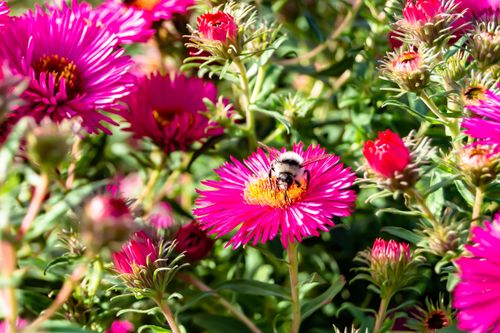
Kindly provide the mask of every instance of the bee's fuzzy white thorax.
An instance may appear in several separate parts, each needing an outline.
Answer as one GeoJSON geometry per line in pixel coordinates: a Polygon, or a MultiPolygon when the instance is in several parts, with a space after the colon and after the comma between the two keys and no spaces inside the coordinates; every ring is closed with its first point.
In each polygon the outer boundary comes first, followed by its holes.
{"type": "Polygon", "coordinates": [[[284,152],[279,155],[277,159],[279,161],[289,160],[293,160],[297,162],[300,165],[302,165],[304,161],[303,157],[298,154],[299,153],[291,152],[284,152]]]}

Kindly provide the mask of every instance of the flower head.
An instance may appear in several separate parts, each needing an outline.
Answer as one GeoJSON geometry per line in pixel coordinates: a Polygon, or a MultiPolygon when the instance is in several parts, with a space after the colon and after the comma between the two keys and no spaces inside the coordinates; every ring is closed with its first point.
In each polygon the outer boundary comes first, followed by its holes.
{"type": "Polygon", "coordinates": [[[457,0],[457,11],[464,12],[466,20],[478,19],[487,16],[493,16],[500,17],[500,2],[496,0],[457,0]]]}
{"type": "Polygon", "coordinates": [[[403,10],[403,15],[406,21],[411,24],[417,25],[421,25],[432,22],[436,19],[436,16],[443,14],[445,10],[442,5],[440,0],[407,0],[403,10]]]}
{"type": "Polygon", "coordinates": [[[393,240],[388,241],[378,238],[375,241],[371,249],[359,253],[356,259],[368,266],[357,269],[370,274],[368,275],[361,275],[361,278],[367,279],[377,286],[383,299],[389,298],[400,290],[408,286],[414,281],[417,272],[416,270],[420,261],[413,257],[410,251],[409,245],[405,243],[400,243],[393,240]]]}
{"type": "Polygon", "coordinates": [[[394,177],[396,173],[403,173],[411,160],[410,152],[400,137],[395,133],[390,130],[386,130],[386,131],[378,133],[378,137],[375,141],[369,140],[364,144],[363,153],[371,169],[376,173],[381,176],[389,178],[394,177]]]}
{"type": "Polygon", "coordinates": [[[201,194],[196,203],[197,207],[194,211],[203,229],[210,229],[209,234],[215,234],[219,237],[236,230],[228,244],[236,248],[251,241],[255,246],[259,241],[263,243],[279,235],[285,248],[290,242],[300,241],[306,236],[318,236],[320,231],[325,231],[333,225],[332,216],[350,216],[356,196],[353,190],[349,189],[356,176],[341,164],[337,156],[328,154],[319,146],[310,146],[304,150],[301,143],[293,145],[293,150],[288,152],[284,149],[280,151],[272,150],[268,156],[260,149],[242,162],[233,158],[215,171],[220,177],[219,181],[210,180],[203,183],[211,189],[197,191],[201,194]],[[285,175],[276,173],[270,177],[271,168],[278,163],[278,158],[292,156],[305,166],[296,170],[294,181],[285,175]]]}
{"type": "Polygon", "coordinates": [[[207,256],[213,247],[214,241],[207,236],[206,232],[202,230],[196,221],[184,225],[179,228],[174,237],[176,241],[176,251],[184,253],[186,259],[191,262],[197,261],[207,256]]]}
{"type": "Polygon", "coordinates": [[[458,311],[458,329],[467,331],[481,333],[491,332],[500,325],[500,316],[499,305],[500,293],[499,289],[500,273],[499,265],[500,237],[500,221],[494,221],[490,222],[486,221],[483,227],[476,226],[472,228],[472,240],[474,244],[464,246],[469,254],[462,257],[455,261],[458,268],[460,281],[456,286],[453,293],[454,297],[453,301],[453,305],[458,311]]]}
{"type": "Polygon", "coordinates": [[[149,216],[149,223],[157,229],[166,229],[171,227],[175,224],[173,216],[173,210],[169,203],[165,202],[160,202],[155,205],[152,210],[149,216]]]}
{"type": "Polygon", "coordinates": [[[28,78],[29,86],[21,96],[26,102],[15,111],[21,116],[28,115],[39,121],[46,116],[57,122],[69,118],[77,118],[89,132],[108,131],[100,122],[104,121],[113,123],[110,117],[103,114],[100,110],[113,111],[118,107],[117,99],[128,94],[132,83],[132,78],[127,72],[131,62],[130,58],[123,55],[124,50],[118,47],[116,37],[103,29],[91,24],[82,18],[77,17],[73,11],[67,7],[57,10],[44,11],[41,7],[37,7],[34,12],[30,11],[20,17],[13,18],[0,35],[0,42],[3,46],[0,50],[0,56],[6,59],[12,71],[28,78]]]}
{"type": "MultiPolygon", "coordinates": [[[[24,328],[28,325],[28,321],[24,319],[18,317],[16,321],[16,328],[20,330],[24,328]]],[[[0,323],[0,333],[6,333],[10,332],[7,321],[5,320],[1,320],[0,323]]]]}
{"type": "Polygon", "coordinates": [[[158,259],[158,250],[153,241],[145,232],[141,231],[134,234],[133,238],[126,244],[122,247],[121,251],[113,253],[113,262],[117,271],[122,274],[132,274],[137,267],[145,267],[150,263],[158,259]]]}
{"type": "Polygon", "coordinates": [[[478,117],[466,118],[461,125],[466,129],[465,133],[473,137],[480,139],[487,139],[490,143],[500,144],[500,95],[488,91],[486,94],[487,98],[481,101],[476,105],[469,105],[467,108],[478,117]]]}
{"type": "Polygon", "coordinates": [[[190,6],[194,5],[194,0],[107,0],[104,4],[105,8],[114,8],[126,15],[135,16],[142,16],[144,19],[152,21],[166,20],[170,20],[174,14],[185,14],[190,6]]]}
{"type": "Polygon", "coordinates": [[[129,96],[124,99],[130,110],[120,113],[129,123],[128,130],[132,131],[136,137],[149,137],[159,146],[168,152],[179,150],[186,150],[195,142],[199,142],[209,137],[223,134],[223,129],[217,126],[217,124],[209,120],[206,114],[205,98],[215,103],[217,99],[217,91],[214,84],[197,78],[189,78],[181,74],[173,76],[163,76],[158,74],[138,78],[137,89],[129,96]]]}
{"type": "Polygon", "coordinates": [[[197,27],[201,36],[202,37],[210,40],[219,41],[225,43],[228,41],[235,42],[238,32],[238,27],[236,23],[234,18],[229,14],[223,11],[219,11],[215,13],[206,13],[202,15],[197,18],[197,27]]]}
{"type": "Polygon", "coordinates": [[[132,333],[134,328],[134,325],[130,322],[126,320],[114,320],[110,328],[103,333],[132,333]]]}
{"type": "Polygon", "coordinates": [[[471,181],[475,185],[485,185],[495,179],[500,167],[500,146],[495,144],[493,145],[485,143],[477,142],[472,144],[465,146],[459,155],[460,159],[459,164],[460,168],[471,181]]]}
{"type": "Polygon", "coordinates": [[[481,69],[485,70],[492,66],[498,65],[500,62],[500,9],[499,12],[499,19],[488,20],[481,22],[479,22],[471,33],[471,42],[470,40],[471,54],[473,59],[477,61],[481,69]]]}
{"type": "Polygon", "coordinates": [[[384,77],[385,78],[396,83],[403,91],[418,92],[426,86],[430,77],[430,72],[428,64],[430,57],[419,50],[410,49],[408,50],[401,48],[399,49],[388,53],[381,67],[381,72],[384,77]]]}
{"type": "Polygon", "coordinates": [[[96,250],[105,245],[115,245],[115,243],[120,243],[128,239],[130,233],[133,227],[134,220],[131,212],[125,200],[119,197],[114,197],[110,195],[97,195],[89,200],[85,205],[83,218],[82,235],[84,243],[96,250]]]}
{"type": "Polygon", "coordinates": [[[425,307],[417,306],[413,316],[410,318],[405,326],[415,332],[430,333],[434,333],[441,329],[448,327],[452,324],[452,318],[455,317],[451,308],[451,304],[445,304],[444,297],[440,295],[438,302],[434,303],[428,297],[425,301],[425,307]]]}

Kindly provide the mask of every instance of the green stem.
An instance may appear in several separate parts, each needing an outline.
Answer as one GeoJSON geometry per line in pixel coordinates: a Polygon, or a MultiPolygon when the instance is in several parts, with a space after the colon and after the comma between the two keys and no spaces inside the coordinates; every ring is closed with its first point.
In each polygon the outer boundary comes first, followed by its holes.
{"type": "Polygon", "coordinates": [[[155,186],[164,167],[166,162],[167,156],[166,154],[162,152],[160,163],[158,164],[151,174],[148,181],[146,185],[134,204],[133,208],[137,207],[137,206],[145,201],[153,191],[154,187],[155,186]]]}
{"type": "Polygon", "coordinates": [[[254,151],[257,146],[257,141],[255,131],[255,117],[254,112],[251,111],[250,108],[251,101],[249,87],[249,83],[246,68],[237,56],[234,60],[234,63],[238,70],[240,74],[239,76],[242,93],[240,97],[240,106],[245,113],[246,121],[246,127],[248,138],[249,147],[250,151],[254,151]]]}
{"type": "Polygon", "coordinates": [[[378,312],[376,316],[376,321],[374,326],[373,333],[378,333],[380,330],[382,326],[385,319],[387,310],[391,297],[392,296],[390,296],[386,298],[382,296],[378,312]]]}
{"type": "Polygon", "coordinates": [[[158,295],[154,300],[157,304],[165,317],[167,321],[169,326],[173,333],[181,333],[181,331],[175,320],[175,317],[167,303],[163,300],[163,295],[158,295]]]}
{"type": "Polygon", "coordinates": [[[433,225],[438,227],[439,223],[435,216],[429,208],[426,203],[425,199],[418,191],[413,188],[406,190],[406,193],[409,197],[414,198],[420,210],[423,214],[433,225]]]}
{"type": "Polygon", "coordinates": [[[282,135],[285,129],[280,123],[277,128],[270,133],[269,134],[263,141],[264,144],[268,144],[272,142],[273,140],[282,135]]]}
{"type": "Polygon", "coordinates": [[[478,224],[481,213],[481,209],[484,199],[484,190],[482,186],[477,186],[476,189],[474,207],[473,205],[472,219],[472,223],[471,227],[478,224]]]}
{"type": "Polygon", "coordinates": [[[433,114],[446,126],[448,126],[449,122],[447,118],[443,117],[438,108],[434,102],[428,95],[425,91],[422,91],[420,97],[422,100],[433,114]]]}
{"type": "Polygon", "coordinates": [[[291,297],[292,305],[292,320],[291,333],[298,333],[301,321],[301,314],[299,296],[298,273],[298,242],[290,242],[287,249],[288,259],[288,263],[290,279],[291,297]]]}
{"type": "Polygon", "coordinates": [[[252,94],[250,98],[250,103],[254,104],[262,88],[264,82],[266,69],[265,71],[265,66],[260,66],[258,70],[256,79],[252,94]]]}

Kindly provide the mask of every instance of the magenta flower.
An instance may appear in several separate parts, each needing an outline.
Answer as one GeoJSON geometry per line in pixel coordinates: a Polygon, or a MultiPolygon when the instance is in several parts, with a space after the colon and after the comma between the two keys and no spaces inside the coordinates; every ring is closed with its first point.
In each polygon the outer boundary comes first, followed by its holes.
{"type": "Polygon", "coordinates": [[[173,210],[169,203],[165,202],[160,202],[155,204],[149,217],[149,221],[151,225],[158,229],[166,229],[172,227],[175,223],[173,215],[173,210]]]}
{"type": "Polygon", "coordinates": [[[204,38],[217,41],[220,41],[224,43],[228,40],[235,42],[238,32],[238,27],[236,23],[234,18],[229,14],[221,11],[214,13],[206,13],[202,15],[197,18],[197,27],[201,36],[204,38]]]}
{"type": "Polygon", "coordinates": [[[474,244],[466,245],[465,248],[470,254],[460,258],[455,262],[459,270],[460,281],[455,288],[453,294],[454,296],[453,305],[458,311],[458,328],[470,332],[478,333],[497,332],[500,325],[500,227],[500,221],[484,221],[484,227],[477,226],[472,228],[472,240],[474,244]]]}
{"type": "Polygon", "coordinates": [[[403,15],[406,21],[411,24],[418,25],[422,25],[436,20],[436,17],[444,13],[445,11],[442,5],[440,0],[407,0],[405,6],[403,10],[403,15]]]}
{"type": "Polygon", "coordinates": [[[176,241],[176,251],[183,253],[186,259],[190,262],[194,262],[202,259],[209,254],[213,247],[214,241],[207,236],[206,232],[202,230],[196,221],[192,221],[192,222],[184,225],[179,228],[174,237],[176,241]]]}
{"type": "Polygon", "coordinates": [[[465,12],[465,17],[468,21],[474,18],[480,18],[486,15],[487,16],[491,15],[498,18],[500,17],[500,1],[496,0],[457,0],[457,12],[465,12]]]}
{"type": "Polygon", "coordinates": [[[145,19],[150,21],[169,20],[173,17],[174,14],[186,14],[189,7],[194,4],[194,0],[107,0],[103,5],[104,7],[117,9],[121,6],[120,12],[124,13],[124,15],[129,15],[134,17],[141,16],[145,19]]]}
{"type": "Polygon", "coordinates": [[[78,18],[72,10],[67,7],[48,13],[38,6],[34,12],[30,11],[20,17],[13,18],[0,35],[0,56],[7,60],[12,71],[29,79],[29,86],[20,97],[26,102],[15,111],[18,116],[30,115],[39,121],[46,116],[57,122],[70,118],[77,118],[89,132],[108,131],[100,121],[114,123],[110,117],[101,113],[101,110],[115,112],[118,107],[117,99],[127,95],[132,84],[132,76],[127,72],[131,62],[130,58],[123,55],[124,50],[118,47],[116,37],[102,28],[91,25],[84,18],[78,18]]]}
{"type": "Polygon", "coordinates": [[[134,274],[134,267],[140,267],[138,266],[146,267],[148,263],[156,261],[158,257],[158,250],[153,241],[145,232],[141,231],[134,234],[134,235],[130,241],[122,247],[121,251],[113,253],[112,255],[115,268],[120,274],[134,274]]]}
{"type": "Polygon", "coordinates": [[[365,143],[363,149],[363,153],[371,169],[380,176],[389,178],[393,177],[398,173],[403,173],[411,161],[410,151],[406,146],[401,138],[395,133],[387,129],[386,131],[378,133],[378,137],[375,141],[370,140],[365,143]]]}
{"type": "MultiPolygon", "coordinates": [[[[152,37],[155,31],[152,28],[152,21],[140,11],[133,10],[122,5],[121,2],[111,1],[106,2],[93,9],[91,5],[85,2],[78,4],[77,0],[73,0],[72,5],[73,11],[77,17],[82,18],[92,23],[98,27],[103,28],[116,35],[119,44],[130,44],[136,42],[146,42],[152,37]]],[[[54,6],[50,6],[51,11],[58,8],[54,6]]],[[[63,1],[62,7],[68,7],[63,1]]]]}
{"type": "Polygon", "coordinates": [[[236,231],[228,244],[235,248],[250,242],[255,246],[259,241],[263,243],[274,238],[279,233],[284,248],[290,243],[308,236],[318,236],[320,231],[327,231],[333,224],[332,216],[347,216],[351,214],[356,195],[354,191],[349,189],[355,178],[350,168],[346,168],[339,162],[340,158],[334,155],[326,154],[324,149],[318,146],[309,146],[305,151],[301,143],[293,145],[293,152],[272,150],[270,157],[260,149],[241,163],[234,158],[214,171],[221,177],[219,181],[211,180],[202,183],[211,189],[197,191],[200,195],[196,202],[197,207],[194,212],[200,222],[202,229],[210,230],[209,234],[214,234],[218,237],[236,231]],[[296,176],[295,181],[289,181],[287,186],[276,177],[270,177],[271,166],[284,153],[287,158],[291,156],[305,165],[296,176]]]}
{"type": "Polygon", "coordinates": [[[103,333],[132,333],[134,328],[134,325],[130,322],[126,320],[114,320],[109,330],[107,330],[103,333]]]}
{"type": "Polygon", "coordinates": [[[9,14],[10,10],[6,2],[2,1],[0,1],[0,29],[4,27],[8,23],[10,19],[9,14]]]}
{"type": "Polygon", "coordinates": [[[409,262],[411,259],[411,254],[410,249],[408,244],[404,243],[399,243],[393,240],[387,241],[378,237],[375,241],[371,250],[371,257],[373,261],[379,262],[389,263],[387,262],[397,263],[401,261],[409,262]]]}
{"type": "Polygon", "coordinates": [[[500,144],[500,96],[488,90],[486,93],[487,99],[479,101],[479,103],[475,105],[470,105],[466,107],[478,117],[466,118],[461,125],[466,129],[465,133],[473,137],[481,139],[486,139],[492,143],[500,144]]]}
{"type": "MultiPolygon", "coordinates": [[[[28,325],[28,321],[24,319],[18,317],[16,321],[16,328],[20,330],[24,328],[28,325]]],[[[7,321],[3,320],[1,320],[0,323],[0,333],[6,333],[11,331],[8,329],[8,325],[7,321]]]]}
{"type": "Polygon", "coordinates": [[[222,134],[224,130],[215,123],[209,120],[205,114],[206,107],[203,101],[206,97],[213,102],[217,102],[217,89],[213,83],[196,78],[189,78],[181,74],[177,74],[173,76],[164,76],[157,74],[138,78],[137,89],[123,100],[128,106],[130,110],[120,113],[130,124],[127,129],[133,132],[135,137],[146,137],[150,138],[167,152],[179,150],[187,150],[192,143],[202,141],[208,137],[222,134]]]}

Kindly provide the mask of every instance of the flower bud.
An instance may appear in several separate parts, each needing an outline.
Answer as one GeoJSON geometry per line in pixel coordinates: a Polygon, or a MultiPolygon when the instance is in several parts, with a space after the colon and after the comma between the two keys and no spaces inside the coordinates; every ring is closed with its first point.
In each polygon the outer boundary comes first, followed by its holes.
{"type": "Polygon", "coordinates": [[[43,121],[41,125],[34,128],[27,136],[27,151],[30,158],[34,163],[45,169],[52,169],[57,167],[66,159],[71,148],[71,134],[67,124],[57,124],[46,121],[43,121]]]}
{"type": "Polygon", "coordinates": [[[200,260],[207,256],[213,247],[214,241],[208,237],[205,231],[201,230],[197,222],[195,221],[180,227],[175,235],[176,245],[175,250],[183,253],[188,261],[192,262],[200,260]]]}
{"type": "Polygon", "coordinates": [[[107,329],[104,333],[132,333],[134,329],[134,325],[130,322],[126,320],[116,320],[114,321],[113,321],[111,326],[108,331],[107,329]]]}
{"type": "Polygon", "coordinates": [[[83,217],[82,232],[83,243],[90,247],[93,251],[97,251],[102,247],[108,245],[112,247],[116,247],[120,243],[127,240],[133,227],[134,220],[131,212],[124,199],[118,197],[114,197],[110,195],[99,195],[92,198],[85,204],[83,217]]]}
{"type": "Polygon", "coordinates": [[[149,222],[154,228],[159,229],[166,229],[171,227],[175,224],[173,216],[173,212],[172,208],[169,203],[165,202],[162,202],[155,204],[149,217],[149,222]]]}
{"type": "Polygon", "coordinates": [[[122,247],[121,251],[113,253],[113,260],[116,271],[122,274],[133,274],[136,269],[140,267],[146,268],[150,264],[154,262],[158,259],[158,250],[149,236],[143,231],[136,233],[130,241],[122,247]]]}
{"type": "Polygon", "coordinates": [[[231,43],[235,43],[237,37],[238,31],[238,27],[236,23],[234,18],[229,14],[222,11],[219,11],[215,13],[206,13],[202,15],[197,18],[197,24],[198,30],[202,38],[203,38],[215,41],[219,41],[225,44],[229,42],[231,43]]]}
{"type": "Polygon", "coordinates": [[[446,226],[438,225],[438,226],[424,230],[424,234],[426,234],[427,243],[428,251],[436,255],[441,257],[445,256],[449,252],[453,252],[457,250],[459,245],[459,237],[457,231],[450,226],[446,226]]]}
{"type": "Polygon", "coordinates": [[[420,92],[427,84],[429,82],[430,74],[429,66],[427,64],[428,59],[424,59],[424,54],[417,50],[412,50],[404,51],[402,48],[393,52],[389,52],[382,64],[381,71],[382,75],[387,79],[397,83],[402,90],[412,92],[420,92]]]}
{"type": "Polygon", "coordinates": [[[465,146],[459,155],[459,167],[473,185],[478,186],[487,184],[494,180],[500,170],[500,146],[487,144],[478,142],[465,146]]]}
{"type": "Polygon", "coordinates": [[[480,67],[484,70],[488,69],[491,66],[500,64],[500,26],[494,19],[491,22],[480,22],[472,33],[471,48],[471,53],[473,58],[478,62],[480,67]]]}

